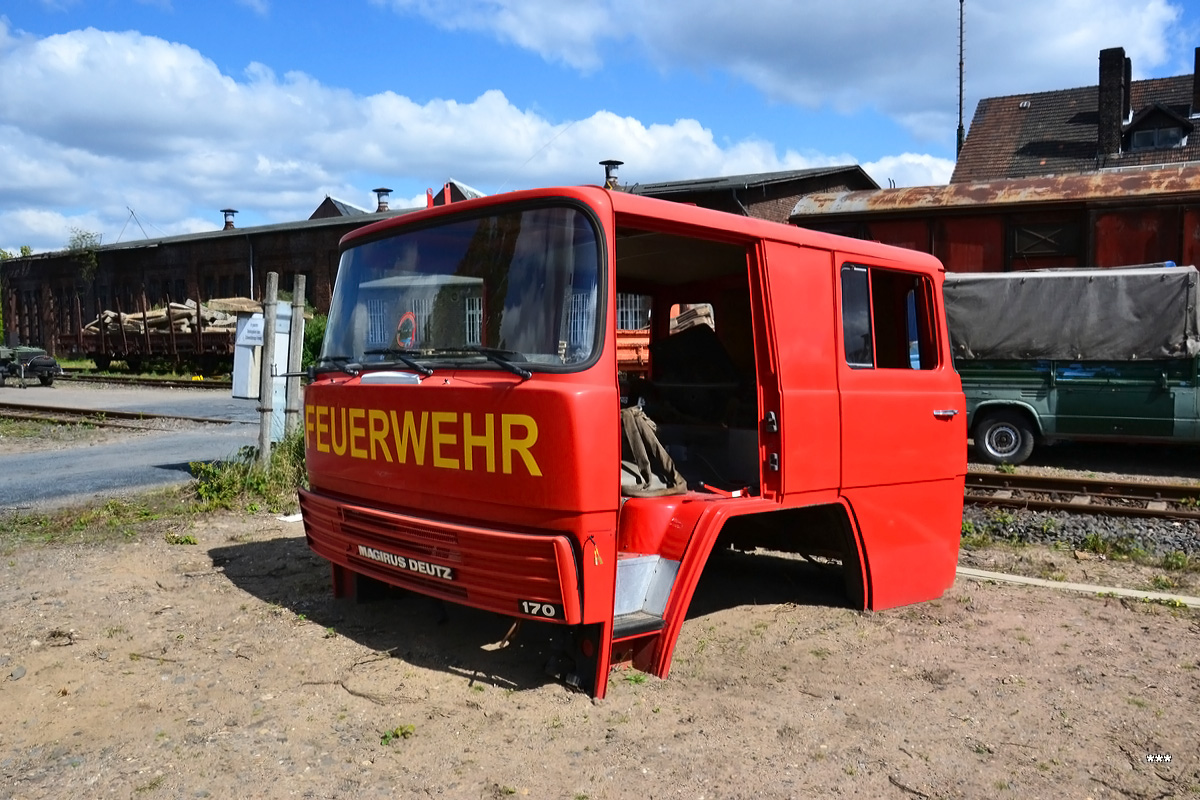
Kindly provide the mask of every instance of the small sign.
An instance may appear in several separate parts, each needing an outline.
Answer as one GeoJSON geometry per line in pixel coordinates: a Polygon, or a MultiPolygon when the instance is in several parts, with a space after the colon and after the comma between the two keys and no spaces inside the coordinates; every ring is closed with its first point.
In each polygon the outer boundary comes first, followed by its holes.
{"type": "Polygon", "coordinates": [[[238,334],[236,344],[243,346],[262,346],[264,342],[263,336],[265,326],[264,317],[260,314],[255,314],[248,319],[242,329],[238,334]]]}
{"type": "Polygon", "coordinates": [[[402,315],[397,325],[396,342],[397,346],[403,349],[411,349],[416,345],[417,325],[416,318],[414,312],[410,311],[402,315]]]}

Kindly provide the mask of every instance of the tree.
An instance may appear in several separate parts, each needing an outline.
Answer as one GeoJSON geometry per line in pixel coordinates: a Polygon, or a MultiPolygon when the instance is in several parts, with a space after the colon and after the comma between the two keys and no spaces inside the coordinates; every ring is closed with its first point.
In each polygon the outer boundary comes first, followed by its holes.
{"type": "MultiPolygon", "coordinates": [[[[3,343],[4,322],[3,318],[4,302],[5,293],[3,283],[3,274],[0,270],[0,343],[3,343]]],[[[32,254],[32,248],[27,245],[22,245],[19,250],[20,257],[26,257],[32,254]]],[[[0,248],[0,262],[13,258],[15,254],[0,248]]]]}
{"type": "Polygon", "coordinates": [[[98,263],[96,249],[100,246],[101,238],[100,234],[72,227],[66,250],[73,254],[73,259],[80,267],[81,277],[85,283],[89,282],[94,278],[98,263]]]}

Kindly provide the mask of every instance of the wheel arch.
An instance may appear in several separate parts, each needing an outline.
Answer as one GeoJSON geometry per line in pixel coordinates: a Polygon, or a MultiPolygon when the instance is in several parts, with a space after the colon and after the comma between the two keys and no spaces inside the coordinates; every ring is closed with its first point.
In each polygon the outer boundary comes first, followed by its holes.
{"type": "Polygon", "coordinates": [[[1043,443],[1046,435],[1041,418],[1032,405],[1021,401],[1003,400],[993,400],[980,403],[972,413],[968,429],[969,435],[974,437],[980,423],[991,415],[999,412],[1006,411],[1019,413],[1029,421],[1038,443],[1043,443]]]}
{"type": "Polygon", "coordinates": [[[773,504],[751,508],[740,503],[716,504],[706,510],[698,520],[689,542],[664,616],[667,621],[661,641],[648,671],[664,679],[669,672],[675,644],[690,607],[699,581],[718,542],[723,543],[762,546],[787,552],[841,557],[844,586],[848,605],[858,609],[869,608],[870,587],[862,541],[851,513],[841,500],[817,505],[782,508],[773,504]]]}

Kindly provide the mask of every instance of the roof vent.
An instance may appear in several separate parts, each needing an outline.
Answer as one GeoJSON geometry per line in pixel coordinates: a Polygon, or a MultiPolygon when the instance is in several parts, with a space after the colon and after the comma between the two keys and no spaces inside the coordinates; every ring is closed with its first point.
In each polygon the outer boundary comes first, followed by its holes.
{"type": "Polygon", "coordinates": [[[234,217],[238,212],[237,210],[229,208],[220,210],[224,217],[224,226],[223,230],[229,230],[234,228],[234,217]]]}
{"type": "Polygon", "coordinates": [[[618,187],[617,180],[617,170],[624,162],[610,158],[599,162],[599,164],[605,168],[605,180],[604,187],[610,189],[615,189],[618,187]]]}
{"type": "Polygon", "coordinates": [[[393,191],[389,188],[380,187],[372,190],[377,196],[377,206],[376,213],[385,212],[389,210],[388,196],[393,191]]]}
{"type": "Polygon", "coordinates": [[[1019,101],[1019,109],[1025,110],[1031,108],[1031,101],[1027,100],[1019,101]]]}

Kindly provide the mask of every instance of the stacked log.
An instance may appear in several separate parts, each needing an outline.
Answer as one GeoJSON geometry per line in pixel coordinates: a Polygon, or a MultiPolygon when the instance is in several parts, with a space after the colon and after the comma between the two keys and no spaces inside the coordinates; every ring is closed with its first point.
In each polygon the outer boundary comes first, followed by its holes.
{"type": "Polygon", "coordinates": [[[713,310],[711,304],[704,303],[687,306],[675,317],[670,320],[670,333],[680,332],[696,325],[703,324],[715,329],[713,317],[713,310]]]}
{"type": "Polygon", "coordinates": [[[237,323],[236,314],[212,308],[204,304],[197,305],[193,299],[183,303],[171,303],[165,307],[152,309],[148,311],[129,314],[106,309],[97,317],[83,326],[83,332],[96,334],[103,330],[110,334],[126,333],[140,335],[144,333],[168,333],[173,329],[176,334],[193,333],[199,324],[202,332],[235,330],[237,323]]]}

